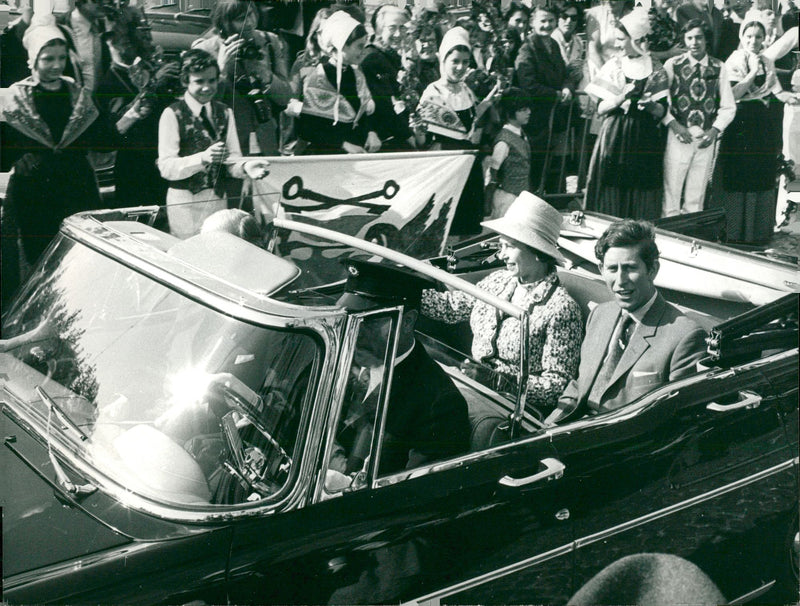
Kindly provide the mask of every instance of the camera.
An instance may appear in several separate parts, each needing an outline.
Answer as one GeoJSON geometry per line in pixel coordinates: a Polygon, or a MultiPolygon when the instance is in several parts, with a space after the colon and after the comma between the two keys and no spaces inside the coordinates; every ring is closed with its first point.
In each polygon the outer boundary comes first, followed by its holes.
{"type": "Polygon", "coordinates": [[[268,122],[272,117],[272,110],[269,102],[265,97],[267,88],[259,78],[246,74],[238,77],[233,85],[238,94],[245,97],[252,105],[257,122],[261,124],[268,122]]]}
{"type": "Polygon", "coordinates": [[[252,40],[245,40],[243,44],[240,48],[237,54],[237,58],[245,60],[259,60],[263,58],[263,54],[257,44],[252,40]]]}

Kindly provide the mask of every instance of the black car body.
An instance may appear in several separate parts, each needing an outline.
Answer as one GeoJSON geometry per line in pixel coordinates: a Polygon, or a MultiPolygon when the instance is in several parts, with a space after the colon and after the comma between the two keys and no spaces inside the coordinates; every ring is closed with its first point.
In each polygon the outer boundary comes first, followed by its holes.
{"type": "MultiPolygon", "coordinates": [[[[489,422],[491,433],[474,431],[470,453],[382,476],[377,465],[392,372],[385,370],[370,462],[346,487],[326,485],[327,469],[358,334],[373,320],[391,326],[382,345],[386,369],[392,368],[402,306],[352,313],[334,305],[343,283],[316,284],[293,263],[225,234],[206,234],[181,242],[120,211],[72,216],[4,318],[0,374],[2,416],[3,599],[10,603],[438,603],[564,603],[576,589],[607,564],[634,552],[663,552],[682,556],[704,569],[729,599],[750,599],[772,589],[797,600],[795,545],[798,509],[798,364],[796,294],[751,311],[742,318],[716,318],[687,309],[708,327],[719,326],[712,354],[695,375],[661,386],[622,409],[546,430],[522,404],[525,393],[499,394],[459,373],[457,353],[431,330],[417,338],[448,373],[468,401],[473,428],[489,422]]],[[[300,224],[277,221],[281,228],[320,236],[407,264],[454,288],[464,289],[522,319],[524,312],[443,271],[385,249],[300,224]]],[[[562,280],[582,304],[606,297],[603,283],[587,271],[564,269],[562,280]]],[[[451,269],[474,282],[487,267],[450,258],[451,269]]]]}

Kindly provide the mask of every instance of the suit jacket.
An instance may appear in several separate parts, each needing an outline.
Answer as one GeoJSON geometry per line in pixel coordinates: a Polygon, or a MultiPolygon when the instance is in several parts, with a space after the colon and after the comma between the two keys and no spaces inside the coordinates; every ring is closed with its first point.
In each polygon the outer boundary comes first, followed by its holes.
{"type": "MultiPolygon", "coordinates": [[[[440,460],[466,452],[469,448],[471,429],[466,401],[444,371],[428,355],[423,346],[416,344],[408,357],[395,367],[380,458],[380,471],[382,475],[416,467],[430,460],[440,460]]],[[[351,377],[347,392],[351,400],[344,411],[345,426],[338,433],[330,468],[345,474],[350,474],[361,469],[370,449],[375,418],[378,406],[378,389],[365,398],[368,381],[351,377]]]]}
{"type": "Polygon", "coordinates": [[[380,463],[380,473],[385,474],[415,467],[427,461],[448,458],[468,451],[471,431],[466,401],[442,368],[432,360],[421,344],[416,344],[408,357],[395,367],[380,463]]]}
{"type": "Polygon", "coordinates": [[[564,87],[572,88],[564,61],[557,43],[548,37],[530,35],[521,47],[516,59],[514,77],[516,85],[524,91],[526,97],[530,99],[532,114],[526,130],[532,140],[546,139],[550,112],[564,87]]]}
{"type": "Polygon", "coordinates": [[[586,337],[582,345],[578,379],[570,382],[560,399],[558,406],[567,417],[577,410],[594,413],[617,409],[666,382],[695,372],[697,361],[705,354],[705,331],[657,293],[655,301],[633,333],[615,371],[602,393],[599,410],[590,408],[587,400],[607,352],[610,340],[621,311],[614,300],[599,305],[588,315],[586,337]]]}

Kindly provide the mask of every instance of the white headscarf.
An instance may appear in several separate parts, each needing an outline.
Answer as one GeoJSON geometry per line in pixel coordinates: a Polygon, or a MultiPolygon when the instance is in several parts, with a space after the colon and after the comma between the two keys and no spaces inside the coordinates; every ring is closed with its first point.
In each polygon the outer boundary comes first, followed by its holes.
{"type": "Polygon", "coordinates": [[[335,11],[322,25],[319,36],[319,42],[321,49],[335,59],[337,96],[333,107],[334,125],[338,123],[339,113],[339,102],[343,63],[343,49],[349,37],[353,31],[360,23],[345,11],[335,11]]]}
{"type": "Polygon", "coordinates": [[[29,67],[33,72],[37,60],[42,48],[51,41],[56,40],[66,41],[65,35],[56,25],[55,15],[51,14],[34,14],[30,24],[23,36],[23,45],[28,53],[28,63],[29,67]]]}
{"type": "Polygon", "coordinates": [[[619,19],[620,23],[631,38],[632,46],[642,55],[647,54],[645,50],[638,45],[637,41],[645,37],[651,33],[651,25],[648,11],[641,6],[637,6],[630,12],[619,19]]]}
{"type": "Polygon", "coordinates": [[[471,53],[471,46],[469,40],[469,33],[464,27],[457,26],[448,30],[444,35],[441,43],[439,49],[440,74],[444,77],[444,62],[449,52],[456,46],[465,46],[471,53]]]}

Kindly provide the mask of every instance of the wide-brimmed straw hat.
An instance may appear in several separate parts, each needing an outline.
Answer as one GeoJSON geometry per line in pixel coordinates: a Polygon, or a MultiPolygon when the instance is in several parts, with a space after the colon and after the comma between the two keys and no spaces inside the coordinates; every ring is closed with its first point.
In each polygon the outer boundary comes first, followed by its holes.
{"type": "Polygon", "coordinates": [[[520,242],[555,259],[558,264],[563,265],[566,261],[558,249],[557,242],[562,224],[562,216],[558,211],[542,199],[527,191],[523,191],[509,207],[504,216],[498,219],[483,222],[482,225],[491,230],[520,242]]]}

